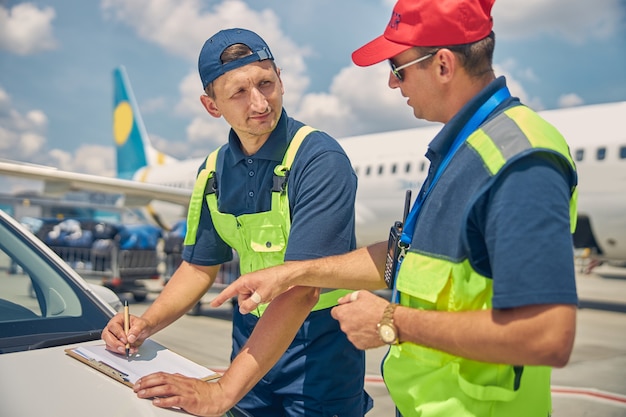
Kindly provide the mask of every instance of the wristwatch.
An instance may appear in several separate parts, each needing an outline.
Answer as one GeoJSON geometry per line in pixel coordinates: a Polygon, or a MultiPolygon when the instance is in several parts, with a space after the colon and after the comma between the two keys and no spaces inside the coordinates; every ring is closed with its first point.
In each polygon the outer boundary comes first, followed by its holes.
{"type": "Polygon", "coordinates": [[[396,326],[394,324],[393,316],[395,309],[399,304],[393,303],[389,303],[385,309],[381,321],[377,325],[377,329],[380,337],[383,342],[389,345],[394,345],[399,344],[398,333],[396,326]]]}

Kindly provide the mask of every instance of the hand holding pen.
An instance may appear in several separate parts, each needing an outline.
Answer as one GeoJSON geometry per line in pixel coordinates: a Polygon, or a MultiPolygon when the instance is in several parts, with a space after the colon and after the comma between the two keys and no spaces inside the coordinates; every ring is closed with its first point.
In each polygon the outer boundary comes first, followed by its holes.
{"type": "Polygon", "coordinates": [[[102,332],[102,338],[106,345],[107,350],[130,357],[136,353],[140,345],[154,332],[151,324],[141,317],[131,315],[128,305],[128,301],[125,301],[123,309],[110,320],[102,332]]]}

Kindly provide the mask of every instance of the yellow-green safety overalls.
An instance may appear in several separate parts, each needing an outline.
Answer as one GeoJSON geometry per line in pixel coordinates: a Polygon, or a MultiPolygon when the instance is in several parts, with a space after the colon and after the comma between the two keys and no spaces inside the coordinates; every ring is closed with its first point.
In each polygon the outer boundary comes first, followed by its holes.
{"type": "MultiPolygon", "coordinates": [[[[194,244],[199,220],[202,203],[206,191],[206,200],[210,211],[213,224],[217,232],[226,243],[237,251],[240,259],[240,273],[244,274],[283,263],[291,224],[287,187],[287,176],[300,146],[309,133],[316,130],[306,125],[298,130],[291,141],[281,164],[274,168],[274,186],[272,192],[271,210],[265,212],[237,215],[219,212],[215,190],[211,190],[215,175],[216,164],[219,148],[211,153],[207,159],[205,166],[198,175],[190,202],[187,233],[185,239],[185,245],[194,244]]],[[[334,290],[321,293],[318,301],[311,311],[328,308],[336,305],[339,298],[349,292],[348,290],[334,290]]],[[[251,313],[259,317],[264,312],[268,304],[262,304],[251,313]]]]}

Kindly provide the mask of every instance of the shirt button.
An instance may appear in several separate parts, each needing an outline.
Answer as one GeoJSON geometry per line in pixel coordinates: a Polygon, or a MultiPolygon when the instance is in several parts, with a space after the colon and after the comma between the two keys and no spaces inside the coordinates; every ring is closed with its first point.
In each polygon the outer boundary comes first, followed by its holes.
{"type": "Polygon", "coordinates": [[[252,164],[253,163],[253,159],[249,158],[248,157],[247,162],[248,164],[252,164]]]}
{"type": "Polygon", "coordinates": [[[254,171],[249,171],[248,175],[251,177],[253,177],[255,175],[254,171]]]}
{"type": "Polygon", "coordinates": [[[248,195],[250,196],[248,197],[254,197],[254,192],[253,191],[249,191],[248,195]]]}

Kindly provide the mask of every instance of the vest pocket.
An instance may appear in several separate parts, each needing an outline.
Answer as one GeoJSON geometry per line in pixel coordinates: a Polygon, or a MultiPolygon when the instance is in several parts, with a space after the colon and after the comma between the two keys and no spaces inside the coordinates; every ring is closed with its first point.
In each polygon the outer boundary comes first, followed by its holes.
{"type": "Polygon", "coordinates": [[[518,378],[517,372],[522,373],[523,367],[516,371],[515,367],[508,365],[488,364],[462,360],[459,362],[452,363],[454,372],[458,374],[458,383],[461,390],[468,396],[477,400],[484,401],[511,401],[515,399],[517,395],[517,391],[516,382],[518,378]]]}
{"type": "Polygon", "coordinates": [[[405,295],[410,296],[410,306],[415,308],[432,309],[446,309],[448,291],[443,291],[448,286],[451,276],[452,264],[448,262],[442,262],[438,260],[409,253],[403,261],[397,279],[397,289],[401,292],[401,297],[405,295]]]}
{"type": "Polygon", "coordinates": [[[286,245],[286,241],[282,226],[266,225],[261,226],[249,226],[249,232],[250,246],[252,250],[259,253],[280,252],[284,250],[286,245]]]}

